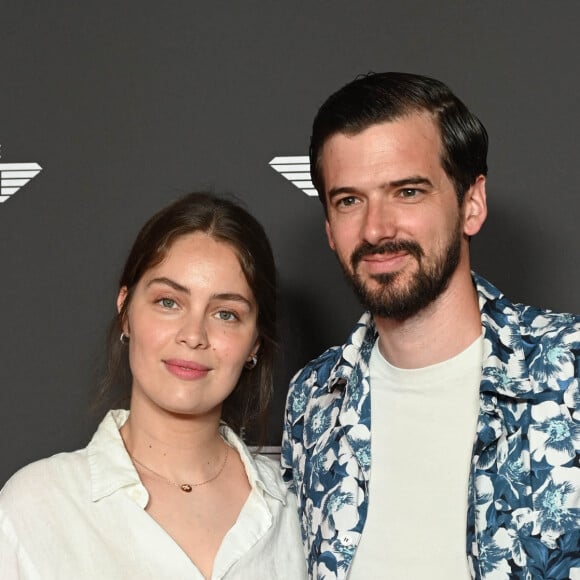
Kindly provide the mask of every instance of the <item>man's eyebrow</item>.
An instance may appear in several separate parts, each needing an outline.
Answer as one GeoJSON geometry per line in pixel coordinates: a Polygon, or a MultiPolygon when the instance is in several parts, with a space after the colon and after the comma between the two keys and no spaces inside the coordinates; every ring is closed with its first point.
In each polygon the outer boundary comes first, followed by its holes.
{"type": "Polygon", "coordinates": [[[189,295],[190,293],[189,289],[182,285],[169,278],[165,277],[152,278],[147,284],[147,288],[155,284],[162,284],[167,285],[179,292],[189,295]]]}
{"type": "Polygon", "coordinates": [[[407,185],[424,185],[432,187],[433,185],[431,181],[426,177],[420,176],[411,176],[407,177],[397,180],[389,182],[386,186],[391,187],[399,187],[407,185]]]}
{"type": "MultiPolygon", "coordinates": [[[[424,185],[429,187],[433,187],[432,181],[425,177],[416,175],[414,176],[410,176],[381,184],[380,189],[386,190],[387,189],[401,187],[407,185],[424,185]]],[[[330,200],[334,197],[341,194],[354,194],[359,193],[359,189],[353,186],[343,186],[339,187],[331,188],[328,193],[328,199],[330,200]]]]}

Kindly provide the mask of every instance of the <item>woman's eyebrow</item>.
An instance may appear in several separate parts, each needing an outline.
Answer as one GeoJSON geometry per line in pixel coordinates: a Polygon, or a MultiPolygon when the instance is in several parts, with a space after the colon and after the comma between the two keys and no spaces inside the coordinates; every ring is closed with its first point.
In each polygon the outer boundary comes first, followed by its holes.
{"type": "Polygon", "coordinates": [[[179,292],[184,293],[188,295],[191,293],[188,288],[180,284],[169,278],[165,277],[152,278],[147,284],[147,288],[154,284],[162,284],[167,285],[171,287],[175,290],[179,292]]]}
{"type": "MultiPolygon", "coordinates": [[[[169,286],[179,292],[189,295],[191,294],[190,290],[186,287],[167,277],[159,277],[151,279],[147,284],[147,288],[155,284],[161,284],[169,286]]],[[[212,299],[242,302],[252,309],[252,302],[247,298],[239,293],[231,292],[225,292],[223,293],[216,293],[212,295],[212,299]]]]}
{"type": "Polygon", "coordinates": [[[252,308],[252,302],[242,295],[237,293],[218,293],[212,295],[212,298],[217,300],[234,301],[241,302],[245,304],[250,308],[252,308]]]}

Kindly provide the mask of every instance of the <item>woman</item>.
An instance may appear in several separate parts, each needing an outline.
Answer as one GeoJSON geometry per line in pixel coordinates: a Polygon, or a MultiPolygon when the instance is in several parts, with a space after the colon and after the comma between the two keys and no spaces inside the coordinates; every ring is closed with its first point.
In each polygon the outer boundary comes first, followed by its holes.
{"type": "Polygon", "coordinates": [[[155,214],[139,233],[122,272],[109,364],[109,384],[117,383],[124,375],[130,377],[130,410],[110,410],[86,449],[54,456],[29,465],[12,477],[0,494],[0,578],[52,579],[269,578],[300,579],[306,575],[294,500],[281,481],[277,466],[262,456],[252,457],[236,433],[257,419],[263,421],[271,386],[275,328],[275,267],[269,242],[260,224],[243,209],[229,201],[206,194],[191,194],[155,214]]]}

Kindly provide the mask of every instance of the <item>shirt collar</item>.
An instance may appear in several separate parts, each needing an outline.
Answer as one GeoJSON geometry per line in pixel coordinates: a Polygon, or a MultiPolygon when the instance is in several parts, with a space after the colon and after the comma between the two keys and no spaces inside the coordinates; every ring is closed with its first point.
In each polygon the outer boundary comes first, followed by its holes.
{"type": "Polygon", "coordinates": [[[377,331],[372,316],[369,312],[365,312],[358,321],[353,331],[346,342],[341,348],[341,355],[336,363],[329,371],[327,377],[323,376],[324,370],[323,366],[318,371],[317,379],[320,384],[326,384],[329,391],[333,391],[336,387],[341,387],[347,384],[353,374],[354,369],[360,367],[361,362],[367,365],[370,359],[371,352],[377,337],[377,331]]]}
{"type": "Polygon", "coordinates": [[[478,290],[482,324],[484,331],[484,355],[482,363],[482,371],[481,392],[513,399],[525,399],[532,391],[522,337],[525,333],[518,309],[496,288],[490,283],[476,274],[472,274],[478,290]]]}
{"type": "Polygon", "coordinates": [[[119,431],[129,416],[129,411],[122,409],[109,411],[100,424],[87,449],[91,481],[92,501],[98,501],[123,488],[136,487],[141,491],[135,498],[144,508],[148,500],[148,495],[140,480],[137,472],[125,447],[119,431]]]}
{"type": "MultiPolygon", "coordinates": [[[[143,485],[121,438],[120,429],[129,417],[129,411],[124,409],[110,410],[102,421],[87,448],[91,481],[91,499],[96,502],[124,488],[130,489],[131,497],[143,508],[147,505],[149,498],[147,491],[143,485]]],[[[253,457],[249,450],[231,428],[222,423],[220,431],[225,441],[238,452],[244,465],[249,482],[253,489],[259,489],[285,504],[287,490],[280,478],[275,476],[278,470],[271,460],[261,456],[253,457]]]]}
{"type": "Polygon", "coordinates": [[[279,467],[271,460],[263,456],[258,455],[254,456],[243,442],[229,426],[222,424],[220,428],[221,435],[228,444],[238,452],[244,466],[250,484],[253,489],[259,489],[268,494],[285,505],[287,490],[286,486],[278,475],[279,467]]]}

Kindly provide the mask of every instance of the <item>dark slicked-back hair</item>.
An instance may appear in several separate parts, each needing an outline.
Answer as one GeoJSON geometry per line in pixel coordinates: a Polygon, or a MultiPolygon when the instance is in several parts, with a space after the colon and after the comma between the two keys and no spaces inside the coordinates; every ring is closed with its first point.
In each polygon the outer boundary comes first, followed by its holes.
{"type": "Polygon", "coordinates": [[[126,298],[119,313],[112,322],[109,335],[108,370],[100,392],[98,406],[122,402],[128,406],[132,379],[129,365],[128,348],[119,339],[137,284],[148,270],[162,262],[175,241],[185,235],[201,232],[229,245],[235,253],[257,304],[257,327],[260,343],[257,366],[250,370],[244,368],[236,387],[223,404],[222,419],[238,432],[248,429],[259,437],[264,437],[267,421],[267,409],[271,394],[273,379],[274,358],[277,340],[276,323],[276,271],[272,250],[264,229],[254,217],[239,205],[228,199],[202,192],[189,194],[159,211],[146,223],[138,234],[127,259],[118,286],[127,288],[126,298]]]}
{"type": "Polygon", "coordinates": [[[451,91],[445,84],[432,78],[406,73],[387,72],[383,73],[372,73],[358,78],[343,87],[329,97],[320,108],[314,120],[310,145],[310,162],[312,179],[326,212],[326,198],[320,163],[323,147],[328,138],[336,134],[356,135],[375,124],[392,121],[414,114],[424,112],[431,114],[440,132],[442,145],[441,163],[444,170],[453,183],[460,204],[468,188],[474,183],[478,176],[487,174],[487,160],[488,137],[484,126],[451,91]]]}

